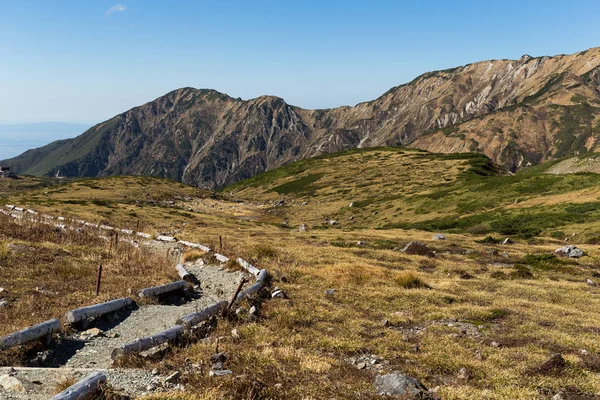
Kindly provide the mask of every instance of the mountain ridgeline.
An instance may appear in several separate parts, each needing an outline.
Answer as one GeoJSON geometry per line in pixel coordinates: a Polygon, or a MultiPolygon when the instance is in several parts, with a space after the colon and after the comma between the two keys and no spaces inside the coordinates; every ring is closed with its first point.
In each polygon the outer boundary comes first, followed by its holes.
{"type": "Polygon", "coordinates": [[[178,89],[142,106],[134,108],[95,126],[76,138],[58,141],[6,161],[17,173],[39,175],[61,174],[68,176],[149,175],[173,179],[201,187],[218,188],[299,159],[356,148],[403,145],[441,153],[480,152],[511,171],[551,159],[598,150],[600,140],[600,47],[574,54],[535,58],[525,55],[518,60],[484,61],[448,70],[425,73],[407,84],[393,88],[377,99],[350,107],[316,110],[307,110],[287,104],[282,98],[269,96],[243,101],[212,90],[187,88],[178,89]]]}

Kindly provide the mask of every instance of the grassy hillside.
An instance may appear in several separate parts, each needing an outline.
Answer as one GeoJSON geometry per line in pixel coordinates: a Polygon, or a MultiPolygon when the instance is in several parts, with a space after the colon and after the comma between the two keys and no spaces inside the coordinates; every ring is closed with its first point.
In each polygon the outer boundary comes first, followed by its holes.
{"type": "MultiPolygon", "coordinates": [[[[188,375],[190,364],[208,365],[216,345],[214,340],[202,341],[176,350],[157,362],[141,362],[140,366],[168,373],[181,370],[185,394],[156,396],[151,399],[328,399],[378,399],[372,385],[375,374],[397,370],[417,378],[448,400],[478,399],[546,399],[562,392],[565,399],[598,399],[600,352],[596,333],[600,330],[600,289],[585,282],[600,278],[600,247],[584,243],[600,232],[595,204],[599,201],[597,175],[546,175],[547,164],[510,177],[476,154],[440,156],[399,147],[351,151],[292,164],[229,187],[215,198],[197,189],[166,180],[138,177],[83,180],[61,186],[6,193],[1,202],[27,205],[54,214],[78,215],[122,227],[134,227],[138,219],[148,233],[169,232],[180,238],[217,246],[222,235],[224,255],[244,257],[259,267],[268,268],[290,299],[271,299],[261,307],[261,318],[255,322],[221,321],[213,337],[220,337],[219,348],[230,356],[227,365],[234,377],[218,379],[196,369],[188,375]],[[566,242],[564,235],[588,254],[579,260],[557,258],[551,253],[566,242]],[[399,251],[412,240],[420,240],[437,252],[434,258],[408,254],[399,251]],[[511,220],[518,229],[512,246],[495,243],[506,227],[498,223],[511,220]],[[548,372],[538,367],[552,354],[560,352],[566,360],[565,368],[548,372]],[[423,229],[445,229],[447,241],[433,241],[432,232],[423,229]],[[366,357],[379,360],[371,366],[352,361],[366,357]],[[541,227],[541,233],[523,230],[520,226],[541,227]],[[306,232],[295,229],[301,223],[309,224],[306,232]],[[330,225],[325,219],[337,218],[339,225],[330,225]],[[334,295],[325,295],[325,289],[335,289],[334,295]],[[240,338],[231,337],[235,327],[240,338]]],[[[7,278],[2,283],[10,292],[16,283],[7,278]]],[[[27,301],[26,296],[14,296],[13,304],[27,301]]],[[[11,239],[0,236],[1,247],[11,239]]],[[[11,264],[13,258],[2,258],[0,262],[11,264]]]]}
{"type": "Polygon", "coordinates": [[[291,225],[306,224],[320,228],[329,227],[328,220],[336,220],[343,229],[367,228],[386,229],[396,228],[461,233],[516,235],[526,237],[542,235],[560,237],[568,233],[584,234],[587,240],[596,240],[600,233],[593,223],[600,219],[600,174],[578,173],[566,175],[544,173],[557,162],[553,162],[523,170],[514,175],[507,174],[492,165],[486,157],[478,154],[459,154],[439,155],[400,148],[380,148],[352,151],[298,162],[257,176],[224,189],[223,193],[269,204],[284,200],[286,206],[273,208],[272,213],[288,218],[291,225]]]}

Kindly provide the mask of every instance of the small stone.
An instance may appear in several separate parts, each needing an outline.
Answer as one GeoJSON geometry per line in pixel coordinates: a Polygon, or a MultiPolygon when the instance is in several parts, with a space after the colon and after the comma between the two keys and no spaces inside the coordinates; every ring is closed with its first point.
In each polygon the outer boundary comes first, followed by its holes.
{"type": "Polygon", "coordinates": [[[241,307],[238,307],[235,312],[236,316],[241,316],[247,313],[247,310],[245,308],[241,307]]]}
{"type": "Polygon", "coordinates": [[[23,379],[18,378],[9,374],[0,376],[0,385],[6,390],[11,392],[26,393],[31,387],[31,383],[23,379]]]}
{"type": "Polygon", "coordinates": [[[231,334],[233,338],[238,339],[240,338],[239,332],[238,332],[237,328],[233,328],[235,329],[232,329],[231,334]]]}
{"type": "Polygon", "coordinates": [[[360,370],[365,369],[367,366],[368,365],[364,362],[362,362],[357,364],[357,368],[360,370]]]}
{"type": "Polygon", "coordinates": [[[159,373],[158,369],[154,368],[153,370],[152,368],[151,374],[156,376],[156,375],[160,374],[159,373]]]}
{"type": "Polygon", "coordinates": [[[510,238],[506,238],[502,241],[502,245],[506,245],[513,244],[513,242],[510,238]]]}
{"type": "Polygon", "coordinates": [[[438,233],[433,235],[433,240],[439,241],[440,240],[447,240],[447,238],[442,234],[438,233]]]}
{"type": "Polygon", "coordinates": [[[283,388],[283,384],[279,383],[278,383],[274,385],[274,388],[278,390],[281,390],[283,388]]]}
{"type": "Polygon", "coordinates": [[[83,338],[94,338],[104,336],[104,332],[101,329],[97,328],[92,328],[82,332],[80,336],[83,338]]]}
{"type": "Polygon", "coordinates": [[[349,220],[353,220],[356,218],[354,216],[350,216],[349,219],[349,220]]]}
{"type": "Polygon", "coordinates": [[[109,338],[117,338],[121,336],[117,333],[115,332],[111,332],[106,335],[109,338]]]}
{"type": "Polygon", "coordinates": [[[588,285],[593,287],[597,285],[590,279],[587,279],[586,282],[588,285]]]}
{"type": "Polygon", "coordinates": [[[0,300],[0,308],[6,307],[8,305],[8,301],[4,300],[0,300]]]}
{"type": "Polygon", "coordinates": [[[493,341],[489,344],[493,347],[497,347],[496,348],[500,347],[500,344],[498,342],[494,341],[493,341]]]}
{"type": "Polygon", "coordinates": [[[363,241],[359,241],[355,244],[358,246],[364,246],[367,244],[363,241]]]}
{"type": "Polygon", "coordinates": [[[325,295],[328,296],[333,296],[336,292],[336,290],[334,289],[328,289],[324,291],[325,295]]]}
{"type": "Polygon", "coordinates": [[[287,298],[287,296],[285,292],[283,290],[279,289],[280,290],[275,290],[271,293],[271,297],[274,298],[287,298]]]}
{"type": "Polygon", "coordinates": [[[219,362],[223,363],[227,360],[227,356],[226,353],[222,352],[221,353],[217,353],[211,356],[211,360],[210,358],[211,363],[215,363],[219,362]]]}
{"type": "Polygon", "coordinates": [[[301,232],[303,232],[307,230],[308,228],[306,224],[303,224],[297,229],[301,232]]]}
{"type": "Polygon", "coordinates": [[[350,208],[354,207],[354,202],[351,202],[348,207],[350,208]]]}
{"type": "Polygon", "coordinates": [[[382,324],[384,327],[388,327],[392,325],[391,324],[390,321],[386,319],[387,320],[384,320],[382,324]]]}
{"type": "Polygon", "coordinates": [[[329,222],[328,222],[330,226],[336,225],[338,224],[337,220],[329,220],[329,222]]]}
{"type": "Polygon", "coordinates": [[[463,367],[464,368],[461,368],[457,376],[459,378],[457,379],[466,380],[470,378],[470,374],[467,369],[463,367]]]}
{"type": "Polygon", "coordinates": [[[181,372],[177,371],[173,373],[166,378],[164,379],[165,383],[177,383],[177,382],[181,376],[181,372]]]}

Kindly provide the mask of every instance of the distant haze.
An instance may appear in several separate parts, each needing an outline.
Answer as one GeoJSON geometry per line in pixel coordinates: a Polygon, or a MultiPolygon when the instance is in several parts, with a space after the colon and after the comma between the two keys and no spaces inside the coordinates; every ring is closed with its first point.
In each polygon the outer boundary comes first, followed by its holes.
{"type": "Polygon", "coordinates": [[[79,135],[91,127],[91,124],[82,124],[59,122],[43,122],[45,123],[0,124],[0,160],[11,158],[16,156],[30,149],[40,147],[57,140],[71,138],[79,135]]]}

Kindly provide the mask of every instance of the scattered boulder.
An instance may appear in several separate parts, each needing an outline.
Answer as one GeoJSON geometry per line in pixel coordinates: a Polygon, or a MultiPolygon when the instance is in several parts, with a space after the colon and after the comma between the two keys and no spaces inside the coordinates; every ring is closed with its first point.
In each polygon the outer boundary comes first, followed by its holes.
{"type": "Polygon", "coordinates": [[[404,249],[402,249],[402,252],[412,255],[417,255],[430,257],[434,257],[435,253],[428,247],[423,243],[416,241],[408,243],[404,249]]]}
{"type": "Polygon", "coordinates": [[[438,233],[433,235],[433,240],[447,240],[447,238],[442,234],[438,233]]]}
{"type": "Polygon", "coordinates": [[[402,396],[403,399],[419,399],[423,400],[428,399],[433,399],[434,397],[422,383],[416,379],[396,372],[384,375],[380,375],[375,378],[375,387],[378,394],[385,396],[393,396],[397,395],[402,396]]]}
{"type": "Polygon", "coordinates": [[[580,249],[573,245],[568,245],[558,249],[554,252],[557,256],[573,258],[580,258],[584,256],[584,252],[580,249]]]}

